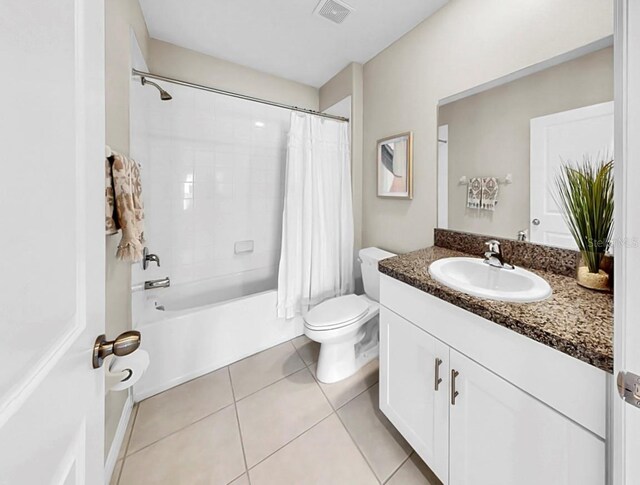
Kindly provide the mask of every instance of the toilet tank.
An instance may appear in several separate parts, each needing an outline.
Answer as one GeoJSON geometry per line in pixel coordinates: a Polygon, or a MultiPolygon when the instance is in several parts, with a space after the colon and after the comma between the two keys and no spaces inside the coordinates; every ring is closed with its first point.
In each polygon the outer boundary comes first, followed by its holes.
{"type": "Polygon", "coordinates": [[[359,251],[359,257],[361,268],[363,283],[366,295],[375,301],[379,301],[379,282],[378,261],[395,256],[397,255],[375,247],[371,247],[369,248],[364,248],[359,251]]]}

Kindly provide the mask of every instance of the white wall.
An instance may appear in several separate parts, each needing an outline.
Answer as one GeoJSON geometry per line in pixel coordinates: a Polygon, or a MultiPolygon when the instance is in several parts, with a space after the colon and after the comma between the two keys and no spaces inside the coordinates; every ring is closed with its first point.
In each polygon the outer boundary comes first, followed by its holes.
{"type": "Polygon", "coordinates": [[[437,215],[437,103],[441,99],[539,62],[612,34],[613,4],[610,0],[484,0],[451,0],[447,5],[366,64],[364,68],[364,152],[363,193],[363,246],[379,246],[395,252],[409,251],[432,244],[437,215]],[[376,195],[375,147],[377,139],[405,131],[414,131],[414,200],[408,201],[379,199],[376,195]]]}

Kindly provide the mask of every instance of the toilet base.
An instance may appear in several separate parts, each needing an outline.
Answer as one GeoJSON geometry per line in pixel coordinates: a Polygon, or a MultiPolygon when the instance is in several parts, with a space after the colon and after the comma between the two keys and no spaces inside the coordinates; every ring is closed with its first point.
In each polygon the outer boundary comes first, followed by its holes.
{"type": "Polygon", "coordinates": [[[323,341],[321,344],[316,373],[317,379],[323,383],[334,383],[352,376],[362,367],[379,356],[379,332],[378,317],[376,316],[365,325],[359,328],[351,338],[346,339],[323,341]]]}

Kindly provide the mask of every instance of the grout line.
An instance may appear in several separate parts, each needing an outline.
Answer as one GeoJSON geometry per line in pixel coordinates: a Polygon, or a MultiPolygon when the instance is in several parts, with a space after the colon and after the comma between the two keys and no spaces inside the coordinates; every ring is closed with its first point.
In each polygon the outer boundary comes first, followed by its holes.
{"type": "Polygon", "coordinates": [[[345,430],[358,451],[371,471],[376,480],[380,483],[382,483],[373,469],[371,465],[351,434],[337,411],[346,405],[354,399],[359,396],[363,393],[368,391],[373,385],[377,384],[377,382],[371,386],[367,387],[365,390],[358,394],[338,408],[335,408],[333,404],[324,391],[322,387],[309,366],[307,366],[309,371],[312,375],[318,387],[333,410],[333,414],[335,414],[337,418],[345,430]]]}
{"type": "Polygon", "coordinates": [[[401,463],[391,474],[384,482],[381,482],[383,485],[389,482],[393,477],[404,465],[411,458],[415,452],[415,451],[412,450],[408,455],[401,463]]]}
{"type": "Polygon", "coordinates": [[[210,413],[205,416],[201,417],[194,421],[154,441],[135,451],[128,454],[126,458],[133,455],[138,453],[143,450],[177,433],[218,413],[234,405],[234,403],[232,402],[215,411],[210,413]]]}
{"type": "MultiPolygon", "coordinates": [[[[363,393],[369,390],[373,387],[379,383],[379,380],[370,385],[360,392],[347,400],[347,401],[340,405],[339,407],[335,408],[333,404],[324,391],[321,384],[309,366],[308,368],[309,370],[314,378],[314,379],[329,402],[334,411],[337,411],[345,406],[358,397],[363,393]]],[[[324,384],[327,385],[332,385],[330,384],[324,384]]]]}
{"type": "MultiPolygon", "coordinates": [[[[336,413],[333,411],[315,423],[307,429],[302,432],[278,448],[261,460],[248,469],[250,470],[254,469],[269,458],[308,432],[336,413]]],[[[249,473],[246,474],[249,475],[249,473]]]]}
{"type": "MultiPolygon", "coordinates": [[[[281,381],[284,381],[287,377],[291,377],[294,374],[296,374],[302,370],[306,370],[306,366],[293,371],[285,376],[279,378],[279,379],[272,382],[256,390],[245,396],[243,396],[235,402],[243,401],[247,398],[253,396],[253,395],[265,390],[266,388],[274,385],[281,381]]],[[[313,377],[313,371],[310,376],[313,377]]]]}
{"type": "MultiPolygon", "coordinates": [[[[237,425],[240,439],[243,457],[245,468],[245,472],[247,476],[247,480],[249,481],[249,485],[251,485],[250,476],[249,478],[248,468],[245,449],[244,444],[244,440],[240,425],[239,416],[237,406],[237,402],[235,398],[235,392],[232,383],[231,385],[231,389],[234,402],[233,404],[234,406],[236,418],[237,425]]],[[[229,366],[227,366],[228,374],[231,383],[231,376],[229,366]]]]}
{"type": "Polygon", "coordinates": [[[233,390],[233,380],[230,373],[230,367],[238,362],[248,359],[254,356],[267,351],[285,343],[290,343],[294,350],[296,355],[299,357],[303,365],[303,366],[293,371],[286,375],[281,377],[274,381],[261,387],[242,397],[236,400],[235,397],[235,390],[234,393],[234,401],[239,402],[259,392],[276,383],[281,381],[302,370],[306,367],[308,367],[306,363],[302,358],[297,350],[297,348],[292,344],[292,340],[290,340],[278,345],[252,355],[240,360],[241,361],[234,362],[228,365],[229,369],[229,374],[233,390]]]}
{"type": "Polygon", "coordinates": [[[335,414],[356,448],[371,471],[376,480],[380,483],[382,483],[374,469],[372,467],[369,461],[351,433],[338,412],[335,413],[335,414]]]}
{"type": "MultiPolygon", "coordinates": [[[[236,402],[240,402],[253,395],[279,382],[297,373],[306,368],[306,364],[304,367],[300,367],[300,368],[286,375],[281,377],[274,381],[254,391],[253,391],[249,394],[238,399],[237,400],[236,402]]],[[[304,365],[304,360],[303,363],[304,365]]]]}

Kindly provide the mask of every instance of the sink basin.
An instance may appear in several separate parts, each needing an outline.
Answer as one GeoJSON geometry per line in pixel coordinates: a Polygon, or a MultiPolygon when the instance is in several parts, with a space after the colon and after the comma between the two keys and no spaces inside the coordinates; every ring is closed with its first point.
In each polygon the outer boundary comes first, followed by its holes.
{"type": "Polygon", "coordinates": [[[429,265],[429,273],[438,282],[452,289],[477,297],[492,300],[511,302],[532,302],[544,300],[552,294],[551,288],[545,280],[534,273],[518,267],[514,269],[498,268],[486,264],[482,258],[451,257],[438,260],[429,265]]]}

